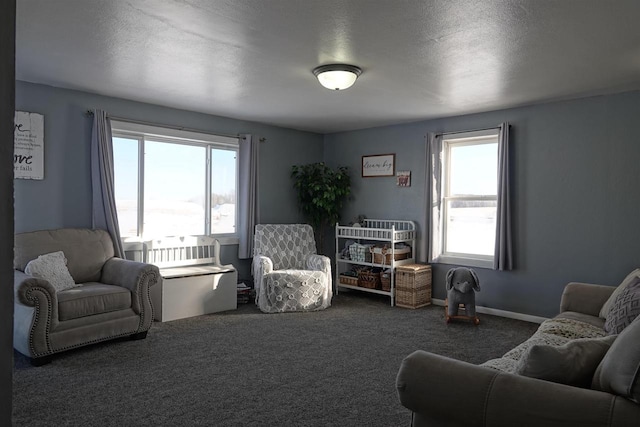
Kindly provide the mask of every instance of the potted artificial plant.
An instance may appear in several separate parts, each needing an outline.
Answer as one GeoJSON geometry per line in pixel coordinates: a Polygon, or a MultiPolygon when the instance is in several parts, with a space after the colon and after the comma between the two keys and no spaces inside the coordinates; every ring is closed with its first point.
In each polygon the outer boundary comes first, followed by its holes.
{"type": "Polygon", "coordinates": [[[323,249],[324,237],[327,226],[334,226],[339,220],[342,207],[344,201],[350,193],[350,178],[347,167],[339,167],[335,171],[323,163],[315,163],[304,165],[293,165],[291,174],[297,194],[298,205],[304,216],[314,230],[318,244],[319,252],[323,249]]]}

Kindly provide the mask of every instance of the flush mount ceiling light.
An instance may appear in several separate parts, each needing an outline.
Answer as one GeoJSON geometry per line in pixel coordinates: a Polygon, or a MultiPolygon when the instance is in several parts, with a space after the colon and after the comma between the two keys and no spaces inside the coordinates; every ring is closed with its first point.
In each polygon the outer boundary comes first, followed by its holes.
{"type": "Polygon", "coordinates": [[[313,70],[313,74],[317,77],[318,81],[325,87],[332,90],[343,90],[352,86],[355,82],[357,78],[363,72],[360,68],[352,65],[342,64],[330,64],[317,67],[313,70]]]}

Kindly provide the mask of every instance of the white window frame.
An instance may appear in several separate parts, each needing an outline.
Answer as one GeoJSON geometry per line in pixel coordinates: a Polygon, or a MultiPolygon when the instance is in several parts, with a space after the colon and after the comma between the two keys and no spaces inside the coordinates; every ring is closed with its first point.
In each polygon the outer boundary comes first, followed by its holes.
{"type": "MultiPolygon", "coordinates": [[[[456,133],[443,136],[442,146],[443,152],[443,161],[444,167],[442,196],[441,200],[442,212],[440,220],[440,228],[442,232],[440,236],[440,245],[442,252],[436,261],[443,263],[485,268],[493,268],[494,255],[490,255],[453,252],[447,251],[446,245],[447,241],[447,234],[448,202],[457,200],[480,201],[495,201],[497,204],[497,187],[495,195],[454,196],[450,195],[451,172],[451,149],[454,147],[469,146],[473,146],[485,144],[498,144],[499,129],[490,129],[488,130],[456,133]]],[[[499,171],[495,170],[496,176],[499,171]]]]}
{"type": "Polygon", "coordinates": [[[183,130],[123,121],[111,120],[112,137],[138,140],[138,172],[137,191],[138,195],[137,220],[137,237],[127,240],[144,240],[144,148],[145,140],[150,139],[154,141],[185,145],[197,146],[206,148],[205,199],[205,235],[215,237],[222,244],[237,244],[239,240],[238,235],[239,211],[238,207],[239,195],[239,138],[183,130]],[[223,149],[235,152],[235,166],[236,174],[235,178],[236,198],[235,221],[236,232],[211,234],[211,188],[212,184],[211,155],[211,149],[223,149]]]}

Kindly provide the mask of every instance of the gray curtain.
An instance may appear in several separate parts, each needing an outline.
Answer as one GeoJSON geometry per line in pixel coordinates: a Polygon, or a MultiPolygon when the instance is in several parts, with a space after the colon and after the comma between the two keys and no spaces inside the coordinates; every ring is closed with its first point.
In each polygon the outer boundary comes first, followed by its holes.
{"type": "Polygon", "coordinates": [[[93,124],[91,146],[91,163],[92,197],[93,210],[92,219],[93,228],[105,229],[109,232],[113,240],[115,256],[124,259],[124,250],[120,236],[115,199],[114,168],[113,148],[110,122],[105,111],[94,109],[93,114],[93,124]]]}
{"type": "Polygon", "coordinates": [[[429,133],[426,138],[426,172],[427,178],[425,188],[426,218],[426,235],[423,239],[423,249],[426,254],[426,261],[431,262],[441,254],[441,191],[442,187],[441,183],[442,175],[442,136],[433,133],[429,133]]]}
{"type": "Polygon", "coordinates": [[[254,231],[255,227],[259,220],[258,187],[258,160],[259,138],[248,134],[242,134],[239,140],[239,212],[238,235],[239,239],[238,256],[239,259],[253,258],[254,231]]]}
{"type": "Polygon", "coordinates": [[[509,168],[509,124],[506,122],[500,125],[498,149],[498,179],[497,202],[496,231],[496,238],[494,260],[494,269],[499,270],[512,270],[513,264],[510,199],[509,168]]]}

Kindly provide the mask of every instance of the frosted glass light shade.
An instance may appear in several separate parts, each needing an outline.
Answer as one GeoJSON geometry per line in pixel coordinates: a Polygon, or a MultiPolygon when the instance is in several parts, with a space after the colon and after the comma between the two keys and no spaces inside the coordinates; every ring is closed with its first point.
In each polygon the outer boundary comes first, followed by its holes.
{"type": "Polygon", "coordinates": [[[332,90],[343,90],[352,86],[355,82],[358,76],[362,73],[361,69],[355,66],[343,64],[332,64],[318,67],[312,71],[322,86],[332,90]]]}

